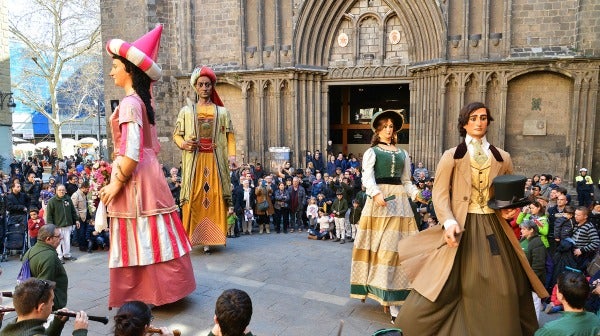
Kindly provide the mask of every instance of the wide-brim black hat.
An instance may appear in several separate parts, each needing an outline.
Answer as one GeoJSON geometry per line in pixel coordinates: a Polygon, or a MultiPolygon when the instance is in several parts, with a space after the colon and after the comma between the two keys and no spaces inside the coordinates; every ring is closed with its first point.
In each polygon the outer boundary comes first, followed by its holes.
{"type": "Polygon", "coordinates": [[[527,178],[525,176],[517,175],[502,175],[495,178],[492,183],[494,190],[494,198],[488,201],[488,206],[493,209],[497,210],[502,209],[518,208],[530,204],[531,200],[524,196],[524,189],[527,178]]]}
{"type": "Polygon", "coordinates": [[[376,126],[378,122],[381,118],[390,118],[394,124],[394,128],[395,132],[399,132],[402,127],[404,122],[404,118],[402,114],[404,112],[404,108],[399,110],[387,110],[378,112],[374,114],[371,120],[371,127],[374,132],[376,132],[376,126]]]}

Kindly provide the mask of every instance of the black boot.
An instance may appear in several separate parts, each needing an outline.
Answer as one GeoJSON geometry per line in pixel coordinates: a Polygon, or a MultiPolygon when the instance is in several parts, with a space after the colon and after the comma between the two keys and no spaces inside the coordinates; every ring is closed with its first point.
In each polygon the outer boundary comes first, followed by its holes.
{"type": "Polygon", "coordinates": [[[88,241],[87,247],[87,251],[88,253],[92,253],[93,244],[92,241],[88,241]]]}

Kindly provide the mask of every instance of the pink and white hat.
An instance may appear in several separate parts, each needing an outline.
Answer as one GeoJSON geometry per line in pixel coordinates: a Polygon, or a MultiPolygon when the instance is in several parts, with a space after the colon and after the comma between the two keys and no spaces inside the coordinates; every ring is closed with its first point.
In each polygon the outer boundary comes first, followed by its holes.
{"type": "Polygon", "coordinates": [[[147,33],[131,44],[120,39],[112,39],[107,42],[106,49],[109,54],[123,57],[131,62],[143,71],[154,81],[161,79],[162,71],[160,67],[156,62],[163,26],[158,24],[154,29],[147,33]]]}

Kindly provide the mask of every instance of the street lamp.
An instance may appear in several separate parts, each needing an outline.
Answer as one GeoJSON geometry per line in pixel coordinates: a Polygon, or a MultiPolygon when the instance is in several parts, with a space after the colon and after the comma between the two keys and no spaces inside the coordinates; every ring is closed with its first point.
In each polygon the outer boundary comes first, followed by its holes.
{"type": "Polygon", "coordinates": [[[0,109],[3,109],[5,99],[8,99],[6,105],[7,108],[15,108],[16,106],[16,104],[13,97],[13,93],[12,92],[4,93],[0,90],[0,109]]]}
{"type": "Polygon", "coordinates": [[[97,107],[97,113],[98,125],[97,136],[99,144],[98,145],[98,158],[99,160],[102,156],[102,148],[101,129],[101,117],[100,108],[101,110],[100,101],[95,99],[94,98],[94,102],[97,107]]]}

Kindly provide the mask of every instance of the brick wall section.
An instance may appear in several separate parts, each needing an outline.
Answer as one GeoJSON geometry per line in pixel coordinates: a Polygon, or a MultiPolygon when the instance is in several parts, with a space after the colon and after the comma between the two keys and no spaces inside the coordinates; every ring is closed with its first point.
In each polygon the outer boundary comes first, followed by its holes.
{"type": "Polygon", "coordinates": [[[219,71],[239,69],[241,57],[241,45],[240,12],[240,5],[238,0],[196,0],[194,3],[193,22],[195,22],[194,31],[194,40],[196,45],[195,52],[196,63],[211,65],[214,69],[219,71]]]}
{"type": "Polygon", "coordinates": [[[580,24],[578,45],[578,49],[584,56],[600,56],[600,1],[596,0],[581,0],[580,24]]]}
{"type": "MultiPolygon", "coordinates": [[[[513,2],[512,15],[512,48],[518,48],[518,51],[512,51],[518,53],[524,53],[529,52],[534,54],[530,56],[539,56],[535,54],[540,53],[553,52],[559,54],[568,54],[570,49],[575,47],[575,37],[578,24],[577,19],[579,9],[577,0],[563,0],[559,1],[551,0],[516,0],[513,2]],[[533,47],[537,48],[533,50],[526,49],[533,47]]],[[[518,54],[515,56],[529,56],[526,54],[518,54]]]]}

